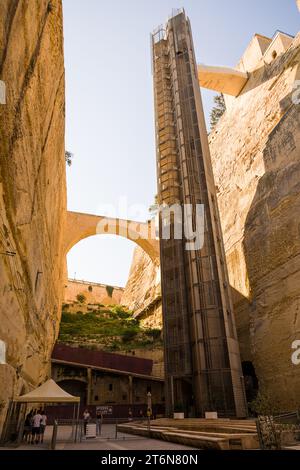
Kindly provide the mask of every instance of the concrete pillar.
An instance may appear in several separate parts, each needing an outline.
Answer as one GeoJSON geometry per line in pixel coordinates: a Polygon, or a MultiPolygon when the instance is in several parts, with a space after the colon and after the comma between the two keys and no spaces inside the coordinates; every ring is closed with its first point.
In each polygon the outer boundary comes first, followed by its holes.
{"type": "Polygon", "coordinates": [[[128,394],[129,404],[132,405],[133,403],[133,378],[130,374],[128,377],[129,383],[128,394]]]}
{"type": "Polygon", "coordinates": [[[92,401],[92,370],[91,368],[87,368],[87,405],[91,405],[92,401]]]}

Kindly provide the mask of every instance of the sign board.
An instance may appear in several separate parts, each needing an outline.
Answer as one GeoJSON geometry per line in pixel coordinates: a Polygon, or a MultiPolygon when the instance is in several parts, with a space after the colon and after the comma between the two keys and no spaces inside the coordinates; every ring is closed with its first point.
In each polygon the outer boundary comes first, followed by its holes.
{"type": "Polygon", "coordinates": [[[87,424],[86,429],[86,438],[96,438],[96,424],[87,424]]]}
{"type": "Polygon", "coordinates": [[[110,406],[97,406],[96,409],[97,413],[99,411],[104,415],[112,415],[113,413],[113,408],[110,406]]]}
{"type": "Polygon", "coordinates": [[[218,413],[216,412],[205,412],[205,419],[218,419],[218,413]]]}

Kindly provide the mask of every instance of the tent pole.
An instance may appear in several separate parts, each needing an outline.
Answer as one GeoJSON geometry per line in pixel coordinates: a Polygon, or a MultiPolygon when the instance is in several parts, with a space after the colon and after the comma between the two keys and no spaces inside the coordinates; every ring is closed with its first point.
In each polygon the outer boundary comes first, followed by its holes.
{"type": "Polygon", "coordinates": [[[80,402],[79,400],[77,407],[77,412],[76,425],[75,438],[75,442],[77,442],[78,429],[79,419],[80,406],[80,402]]]}
{"type": "Polygon", "coordinates": [[[73,410],[72,425],[72,439],[73,441],[75,437],[74,435],[74,431],[75,417],[75,413],[76,405],[74,402],[73,406],[73,410]]]}

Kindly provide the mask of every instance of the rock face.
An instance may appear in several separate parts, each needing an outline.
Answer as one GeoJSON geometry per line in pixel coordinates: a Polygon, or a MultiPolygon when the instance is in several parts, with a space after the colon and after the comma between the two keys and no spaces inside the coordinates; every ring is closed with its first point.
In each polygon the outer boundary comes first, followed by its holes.
{"type": "Polygon", "coordinates": [[[300,125],[300,105],[295,103],[295,98],[300,96],[295,91],[295,81],[300,79],[300,33],[285,52],[277,56],[273,54],[274,59],[266,63],[263,59],[249,72],[249,80],[239,96],[228,101],[228,109],[210,136],[210,145],[226,252],[230,281],[233,291],[235,312],[242,359],[253,363],[259,382],[259,388],[270,393],[282,410],[296,409],[300,403],[300,366],[292,365],[292,341],[300,339],[299,291],[300,279],[300,125]]]}
{"type": "MultiPolygon", "coordinates": [[[[121,301],[122,304],[134,311],[134,316],[139,319],[140,324],[143,328],[162,329],[162,310],[160,280],[160,267],[154,264],[142,248],[137,247],[134,252],[133,258],[128,280],[121,301]]],[[[139,349],[135,351],[136,356],[148,358],[153,360],[153,375],[163,377],[164,375],[164,361],[163,346],[150,349],[139,349]]]]}
{"type": "MultiPolygon", "coordinates": [[[[6,364],[0,366],[0,401],[5,403],[14,396],[27,391],[42,382],[49,373],[49,360],[54,342],[58,333],[62,296],[64,261],[62,243],[66,202],[64,145],[64,116],[65,112],[62,13],[61,0],[0,0],[0,79],[6,83],[6,105],[0,104],[0,246],[0,338],[6,345],[6,364]]],[[[6,410],[5,405],[2,409],[2,421],[6,410]]]]}
{"type": "Polygon", "coordinates": [[[120,302],[134,312],[136,317],[140,319],[142,326],[150,328],[162,328],[161,292],[160,287],[160,268],[154,264],[142,248],[138,247],[135,250],[127,284],[120,302]]]}

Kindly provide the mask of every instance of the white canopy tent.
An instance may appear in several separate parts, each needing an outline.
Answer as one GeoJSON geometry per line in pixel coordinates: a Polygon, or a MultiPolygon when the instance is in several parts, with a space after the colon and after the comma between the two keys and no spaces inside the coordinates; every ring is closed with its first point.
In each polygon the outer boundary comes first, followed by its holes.
{"type": "Polygon", "coordinates": [[[15,402],[20,403],[80,403],[80,397],[73,396],[65,391],[60,387],[56,383],[53,379],[50,379],[36,389],[28,393],[18,397],[14,399],[15,402]]]}
{"type": "MultiPolygon", "coordinates": [[[[71,420],[72,430],[72,436],[75,435],[75,443],[77,436],[77,428],[79,419],[80,401],[80,397],[74,396],[68,393],[56,384],[54,380],[50,379],[31,392],[15,398],[11,401],[8,412],[1,439],[3,443],[10,441],[13,434],[19,436],[14,440],[19,443],[21,443],[27,407],[31,404],[36,404],[39,406],[43,404],[73,404],[73,419],[71,420]],[[76,425],[76,430],[74,435],[74,425],[76,425]],[[76,409],[77,405],[77,416],[75,419],[76,409]]],[[[53,428],[53,436],[54,434],[55,425],[53,428]]]]}

